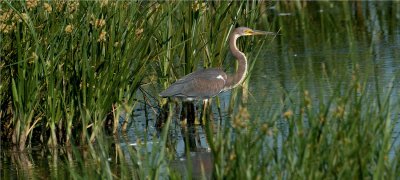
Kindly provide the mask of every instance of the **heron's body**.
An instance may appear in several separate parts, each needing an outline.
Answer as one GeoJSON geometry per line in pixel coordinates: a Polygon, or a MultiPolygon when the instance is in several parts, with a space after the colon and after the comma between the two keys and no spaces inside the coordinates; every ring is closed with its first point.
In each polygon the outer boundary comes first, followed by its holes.
{"type": "Polygon", "coordinates": [[[174,83],[167,89],[160,94],[160,96],[165,97],[174,97],[185,100],[189,101],[199,99],[207,99],[212,97],[220,93],[223,89],[227,79],[227,74],[220,69],[216,68],[212,68],[206,69],[199,70],[189,74],[178,80],[174,83]]]}
{"type": "Polygon", "coordinates": [[[196,71],[185,76],[178,80],[169,87],[164,91],[160,93],[160,97],[173,97],[188,101],[203,99],[207,99],[211,98],[215,96],[221,92],[231,89],[237,86],[243,82],[246,76],[247,72],[247,61],[246,56],[242,52],[237,49],[236,42],[237,38],[241,36],[251,35],[270,34],[274,34],[269,32],[256,31],[246,27],[239,27],[232,32],[230,36],[230,49],[233,55],[236,57],[239,64],[238,69],[234,75],[229,76],[222,70],[218,68],[212,68],[200,70],[196,71]]]}

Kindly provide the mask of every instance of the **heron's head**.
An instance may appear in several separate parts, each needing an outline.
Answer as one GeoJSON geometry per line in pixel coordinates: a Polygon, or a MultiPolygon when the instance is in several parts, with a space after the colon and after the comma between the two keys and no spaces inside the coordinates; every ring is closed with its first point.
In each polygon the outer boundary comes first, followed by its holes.
{"type": "Polygon", "coordinates": [[[234,34],[236,34],[240,36],[244,36],[257,35],[273,35],[276,33],[263,31],[255,30],[251,29],[247,27],[239,27],[234,30],[234,34]]]}

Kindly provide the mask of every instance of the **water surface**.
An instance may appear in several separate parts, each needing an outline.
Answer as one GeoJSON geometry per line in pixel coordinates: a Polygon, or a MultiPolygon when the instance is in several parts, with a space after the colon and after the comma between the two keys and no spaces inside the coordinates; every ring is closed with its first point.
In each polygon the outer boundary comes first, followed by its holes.
{"type": "MultiPolygon", "coordinates": [[[[312,33],[298,25],[292,29],[282,29],[282,35],[263,39],[264,47],[253,47],[251,52],[247,54],[251,63],[255,61],[249,82],[249,97],[246,104],[252,118],[262,121],[268,121],[273,110],[285,110],[284,103],[293,95],[303,94],[306,89],[310,93],[313,103],[317,104],[330,97],[335,90],[346,88],[356,69],[358,78],[364,82],[369,94],[378,94],[382,97],[388,95],[389,89],[394,88],[389,95],[394,107],[398,108],[400,91],[399,79],[400,75],[400,24],[392,23],[391,19],[379,19],[374,16],[374,10],[366,11],[363,13],[370,13],[369,18],[364,20],[367,28],[355,30],[350,36],[344,25],[341,31],[315,31],[315,26],[312,33]],[[260,48],[262,52],[256,57],[256,51],[260,48]]],[[[71,167],[80,167],[79,162],[75,162],[71,150],[63,149],[50,150],[39,148],[29,148],[24,153],[3,148],[1,161],[2,177],[26,177],[47,178],[49,174],[56,178],[71,172],[71,167]]],[[[179,110],[176,110],[169,133],[168,147],[174,151],[174,157],[170,164],[173,169],[185,173],[188,164],[192,164],[194,176],[201,176],[202,172],[198,165],[202,163],[208,176],[212,168],[212,158],[204,131],[203,126],[197,126],[187,135],[179,122],[179,110]],[[187,142],[190,149],[189,155],[186,149],[187,142]],[[191,162],[187,162],[189,156],[191,162]],[[185,140],[186,135],[190,138],[185,140]]],[[[122,133],[116,138],[110,137],[105,145],[121,148],[124,153],[129,145],[134,147],[143,146],[145,151],[152,152],[154,146],[159,140],[160,132],[154,127],[158,112],[140,103],[133,113],[132,120],[127,132],[122,133]],[[148,142],[145,146],[139,142],[148,142]]],[[[229,106],[232,92],[228,91],[219,95],[221,103],[221,114],[217,111],[215,103],[213,107],[215,126],[220,124],[219,117],[222,116],[222,124],[230,127],[230,122],[229,106]]],[[[398,119],[392,119],[394,128],[393,135],[393,146],[390,152],[391,159],[395,155],[400,143],[400,124],[398,119]]],[[[298,24],[299,20],[294,11],[284,16],[276,16],[284,23],[298,24]]],[[[323,16],[341,16],[337,9],[318,11],[323,16]]],[[[156,85],[147,85],[146,89],[156,97],[159,90],[156,85]]],[[[232,72],[233,59],[227,59],[226,69],[232,72]]],[[[282,134],[278,137],[280,144],[284,140],[282,134]]],[[[83,166],[90,166],[97,163],[88,162],[83,166]]],[[[110,152],[110,161],[115,160],[110,152]]],[[[284,126],[281,131],[289,131],[284,126]]],[[[84,147],[78,151],[86,152],[84,147]]],[[[299,99],[293,99],[294,104],[299,99]]],[[[138,98],[143,97],[138,93],[138,98]]]]}

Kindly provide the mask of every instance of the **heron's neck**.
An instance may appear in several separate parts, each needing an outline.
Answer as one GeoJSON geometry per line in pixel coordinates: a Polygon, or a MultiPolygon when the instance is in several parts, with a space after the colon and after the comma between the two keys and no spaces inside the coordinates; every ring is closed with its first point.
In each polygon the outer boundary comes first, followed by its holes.
{"type": "Polygon", "coordinates": [[[237,37],[235,37],[239,35],[235,34],[232,34],[230,38],[230,49],[232,53],[236,58],[238,62],[238,68],[236,72],[232,76],[228,76],[227,81],[225,85],[224,90],[226,90],[234,88],[241,84],[244,80],[247,74],[247,60],[245,55],[237,48],[236,43],[237,37]]]}

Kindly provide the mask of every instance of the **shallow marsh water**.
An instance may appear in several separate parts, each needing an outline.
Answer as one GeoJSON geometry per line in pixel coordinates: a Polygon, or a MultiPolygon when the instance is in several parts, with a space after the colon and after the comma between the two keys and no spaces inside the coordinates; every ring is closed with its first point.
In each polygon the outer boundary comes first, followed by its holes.
{"type": "MultiPolygon", "coordinates": [[[[399,81],[400,73],[400,25],[396,24],[392,26],[381,26],[371,22],[370,29],[355,31],[354,38],[350,43],[346,40],[347,32],[338,32],[325,39],[326,35],[322,32],[305,33],[300,31],[294,32],[293,36],[287,36],[291,33],[284,34],[273,39],[267,39],[258,57],[255,58],[254,49],[249,59],[256,59],[249,82],[249,95],[246,105],[252,118],[267,121],[273,110],[285,110],[284,103],[294,94],[299,94],[304,89],[310,92],[313,104],[318,104],[322,98],[328,98],[338,85],[342,88],[349,84],[340,84],[352,77],[354,66],[359,69],[358,76],[367,81],[366,86],[371,94],[377,93],[384,97],[392,86],[393,90],[390,95],[391,101],[395,107],[399,107],[400,85],[399,81]],[[376,84],[381,88],[376,92],[376,84]]],[[[72,167],[80,167],[68,150],[43,150],[39,148],[30,148],[25,153],[3,149],[1,163],[2,178],[6,179],[18,176],[22,177],[47,178],[49,174],[56,178],[70,173],[72,167]]],[[[184,174],[188,168],[188,164],[192,164],[193,176],[200,177],[204,174],[209,177],[212,167],[212,157],[207,142],[206,136],[202,126],[195,127],[196,133],[190,135],[191,143],[185,142],[185,134],[178,121],[179,114],[175,114],[169,133],[168,146],[175,151],[174,161],[169,162],[171,167],[184,174]],[[190,155],[186,154],[185,146],[190,146],[190,155]],[[189,155],[193,164],[186,161],[189,155]],[[199,166],[202,161],[203,167],[199,166]]],[[[147,106],[139,105],[135,111],[128,131],[120,134],[117,138],[105,138],[109,141],[104,143],[109,149],[127,151],[126,147],[131,146],[135,147],[142,146],[143,150],[149,152],[153,151],[153,144],[157,144],[160,133],[154,126],[157,113],[147,106]],[[140,143],[145,141],[150,142],[144,146],[140,143]]],[[[222,124],[229,124],[229,115],[228,110],[232,92],[226,92],[219,95],[222,112],[222,124]]],[[[395,156],[400,143],[400,125],[399,120],[393,119],[395,127],[393,133],[393,144],[390,154],[391,159],[395,156]]],[[[278,138],[278,143],[282,143],[287,128],[284,123],[278,138]]],[[[145,88],[152,94],[156,95],[159,89],[152,86],[145,88]]],[[[215,126],[219,124],[219,115],[214,105],[215,126]]],[[[228,71],[232,69],[233,60],[228,60],[226,67],[228,71]]],[[[86,162],[83,167],[95,165],[97,162],[86,162]]],[[[115,161],[110,152],[110,161],[115,161]]],[[[286,13],[284,18],[291,18],[286,13]]],[[[368,22],[378,20],[371,18],[368,22]]],[[[84,147],[79,150],[85,153],[84,147]]],[[[66,175],[66,179],[73,178],[66,175]]],[[[381,24],[388,24],[382,21],[381,24]]]]}
{"type": "MultiPolygon", "coordinates": [[[[282,54],[278,52],[288,49],[292,47],[282,47],[275,45],[267,45],[258,58],[253,71],[249,87],[250,95],[248,104],[248,108],[252,115],[256,115],[259,118],[267,117],[269,109],[279,108],[283,97],[282,90],[289,93],[298,90],[300,82],[306,83],[306,88],[311,92],[328,91],[342,79],[348,77],[349,67],[354,62],[349,59],[353,55],[361,57],[365,56],[365,52],[369,50],[368,45],[363,45],[357,46],[357,54],[351,54],[347,43],[338,44],[328,51],[324,51],[318,47],[309,48],[305,51],[300,51],[292,50],[282,54]],[[328,77],[324,77],[321,73],[322,64],[332,64],[332,74],[328,77]],[[292,61],[292,63],[284,63],[280,62],[282,59],[292,61]],[[327,59],[324,57],[336,56],[336,58],[327,59]],[[296,73],[291,69],[297,69],[296,73]]],[[[62,163],[65,157],[56,154],[51,156],[39,149],[33,148],[24,153],[5,151],[3,148],[2,156],[7,158],[2,158],[2,167],[3,177],[25,174],[27,177],[32,176],[39,178],[49,174],[49,171],[57,171],[57,174],[63,174],[68,172],[66,165],[62,163]],[[7,170],[9,174],[3,173],[7,170]],[[22,165],[26,169],[21,169],[22,165]]],[[[399,83],[395,83],[400,72],[400,55],[398,51],[400,48],[400,33],[396,31],[396,34],[388,35],[385,39],[390,40],[390,42],[383,40],[377,45],[380,49],[377,55],[377,69],[379,73],[379,83],[382,88],[382,94],[386,93],[387,86],[394,85],[394,90],[391,96],[394,102],[398,102],[398,97],[400,93],[399,83]]],[[[154,113],[148,110],[148,127],[146,127],[146,118],[144,114],[143,105],[135,110],[134,120],[126,134],[120,136],[120,140],[117,140],[113,143],[119,143],[122,148],[127,145],[137,146],[137,139],[143,141],[146,137],[149,142],[146,148],[150,153],[152,149],[152,141],[157,142],[157,138],[159,133],[154,127],[156,117],[154,113]]],[[[212,159],[203,128],[198,125],[197,133],[193,135],[194,144],[191,149],[191,156],[195,170],[193,172],[195,176],[201,176],[202,174],[199,166],[195,167],[197,163],[211,161],[212,159]]],[[[171,166],[185,173],[187,167],[184,136],[178,121],[174,122],[170,131],[170,137],[176,153],[176,160],[171,162],[171,166]]],[[[368,69],[373,65],[371,61],[366,61],[362,58],[356,59],[360,67],[360,71],[367,71],[361,75],[369,79],[369,86],[374,86],[374,81],[373,74],[368,73],[368,69]]],[[[227,120],[230,92],[220,94],[223,121],[227,120]]],[[[396,148],[398,148],[400,143],[400,123],[397,121],[393,136],[394,147],[390,152],[391,157],[395,155],[396,148]]],[[[213,168],[207,167],[205,173],[208,175],[213,168]]],[[[219,117],[218,112],[214,109],[214,116],[219,117]]],[[[295,43],[287,46],[297,46],[295,43]]],[[[318,101],[317,96],[313,101],[318,101]]]]}

